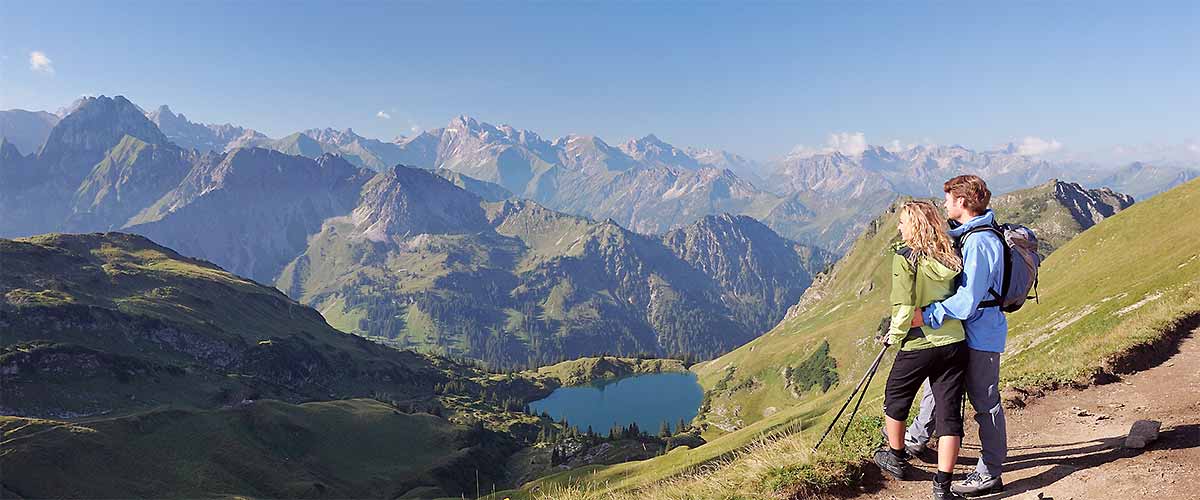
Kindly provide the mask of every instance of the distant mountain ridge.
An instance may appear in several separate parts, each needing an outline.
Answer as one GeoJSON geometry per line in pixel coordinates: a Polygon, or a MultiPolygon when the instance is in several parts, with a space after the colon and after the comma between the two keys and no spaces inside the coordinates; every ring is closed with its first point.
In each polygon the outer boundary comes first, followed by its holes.
{"type": "MultiPolygon", "coordinates": [[[[519,200],[503,187],[450,169],[426,170],[395,165],[378,172],[352,164],[342,153],[326,152],[330,144],[364,144],[351,130],[299,133],[272,144],[300,155],[254,147],[237,147],[224,152],[179,147],[128,99],[101,97],[84,100],[52,130],[40,156],[25,156],[6,142],[0,145],[0,178],[17,181],[0,186],[0,210],[11,225],[0,228],[6,236],[59,231],[130,231],[262,283],[274,283],[304,303],[314,305],[337,327],[401,346],[472,357],[507,366],[537,364],[602,352],[710,357],[746,342],[778,320],[829,257],[827,253],[788,241],[748,216],[709,216],[710,212],[738,206],[705,205],[702,211],[673,208],[697,222],[672,234],[670,246],[658,236],[634,233],[611,220],[598,222],[519,200]]],[[[726,171],[665,166],[617,174],[637,176],[668,175],[659,185],[670,199],[706,198],[714,193],[753,196],[753,187],[726,171]]],[[[562,170],[539,159],[558,153],[553,144],[529,132],[483,124],[464,118],[443,147],[485,146],[484,136],[524,148],[537,165],[562,170]]],[[[650,140],[641,150],[666,162],[680,152],[650,140]]],[[[187,120],[161,108],[155,117],[165,123],[187,120]]],[[[572,191],[587,203],[605,203],[594,193],[572,191]]],[[[512,157],[503,147],[491,145],[483,153],[512,157]]],[[[618,158],[621,150],[593,143],[618,158]]],[[[613,199],[637,207],[637,200],[613,199]]]]}
{"type": "MultiPolygon", "coordinates": [[[[965,172],[983,175],[997,194],[1034,186],[1050,178],[1069,178],[1090,187],[1106,186],[1142,199],[1200,175],[1200,157],[1189,164],[1184,155],[1165,156],[1146,153],[1154,162],[1099,163],[1093,155],[1031,156],[1013,144],[995,150],[977,151],[956,145],[869,146],[858,152],[798,150],[774,161],[754,161],[728,151],[676,147],[651,134],[613,146],[594,136],[571,135],[551,141],[534,132],[506,125],[497,126],[465,115],[454,118],[447,126],[388,141],[363,137],[350,129],[306,129],[276,140],[242,126],[195,124],[164,106],[146,114],[177,144],[186,149],[221,152],[242,147],[260,147],[312,158],[335,153],[358,167],[381,171],[399,164],[451,171],[500,186],[516,197],[532,199],[548,207],[597,219],[610,218],[637,231],[661,234],[710,214],[729,212],[753,216],[788,238],[843,253],[860,229],[896,195],[931,196],[939,194],[942,180],[965,172]]],[[[508,196],[490,187],[487,197],[508,196]]],[[[1113,161],[1136,153],[1125,151],[1113,161]]]]}
{"type": "Polygon", "coordinates": [[[729,212],[754,216],[788,238],[843,253],[860,228],[898,195],[937,196],[943,180],[965,173],[982,175],[997,194],[1039,185],[1049,178],[1072,178],[1091,186],[1105,186],[1143,198],[1200,175],[1200,163],[1192,167],[1169,164],[1114,167],[1069,160],[1056,160],[1024,154],[1015,146],[980,152],[960,146],[920,145],[898,149],[868,145],[859,155],[840,152],[797,152],[769,162],[757,162],[727,151],[675,147],[652,134],[613,146],[594,136],[571,135],[551,141],[534,132],[505,125],[498,126],[462,115],[445,126],[391,142],[374,142],[370,148],[346,146],[362,139],[346,131],[312,130],[301,133],[316,143],[306,149],[294,147],[295,138],[260,145],[311,157],[333,151],[358,165],[379,170],[375,158],[391,158],[408,165],[453,171],[502,186],[516,196],[531,199],[551,208],[597,219],[610,218],[637,231],[661,234],[714,213],[729,212]]]}
{"type": "Polygon", "coordinates": [[[181,147],[187,149],[196,149],[202,152],[209,151],[220,153],[230,149],[230,145],[238,141],[244,142],[252,138],[266,138],[266,136],[256,131],[227,123],[222,125],[193,123],[182,114],[174,114],[167,105],[162,105],[153,111],[147,114],[148,118],[157,125],[170,140],[181,147]]]}
{"type": "Polygon", "coordinates": [[[1123,210],[1133,205],[1135,201],[1133,197],[1107,188],[1087,189],[1078,184],[1053,179],[1039,186],[1009,193],[993,198],[992,206],[1001,218],[1000,222],[1022,224],[1033,229],[1039,240],[1040,252],[1044,257],[1080,233],[1123,210]]]}

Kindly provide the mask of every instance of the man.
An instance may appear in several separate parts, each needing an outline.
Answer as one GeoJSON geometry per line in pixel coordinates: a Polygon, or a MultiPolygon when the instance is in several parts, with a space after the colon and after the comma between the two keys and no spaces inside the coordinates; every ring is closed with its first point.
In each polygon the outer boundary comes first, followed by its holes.
{"type": "MultiPolygon", "coordinates": [[[[944,207],[951,222],[950,236],[959,239],[963,260],[962,282],[953,296],[916,311],[912,326],[939,329],[947,318],[962,319],[967,336],[968,358],[966,377],[966,392],[975,411],[975,420],[978,424],[982,456],[974,472],[952,486],[954,492],[966,495],[978,495],[999,491],[1004,487],[1001,478],[1002,466],[1007,454],[1006,424],[999,392],[1000,354],[1004,351],[1008,328],[1006,319],[998,305],[980,307],[981,302],[996,299],[1002,289],[1004,258],[1003,244],[998,235],[989,231],[976,232],[962,238],[970,229],[994,224],[994,213],[988,207],[991,195],[983,179],[973,175],[963,175],[951,179],[944,184],[944,207]]],[[[926,380],[919,414],[907,431],[905,446],[911,452],[922,451],[932,432],[934,402],[930,385],[926,380]]]]}

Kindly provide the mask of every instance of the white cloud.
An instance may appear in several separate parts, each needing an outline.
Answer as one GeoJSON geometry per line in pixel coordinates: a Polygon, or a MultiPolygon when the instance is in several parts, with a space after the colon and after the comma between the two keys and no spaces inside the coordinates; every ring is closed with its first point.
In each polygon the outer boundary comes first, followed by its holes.
{"type": "Polygon", "coordinates": [[[1063,148],[1063,144],[1052,138],[1048,140],[1031,136],[1026,136],[1017,145],[1017,155],[1034,156],[1057,152],[1063,148]]]}
{"type": "Polygon", "coordinates": [[[825,146],[820,148],[813,148],[803,145],[798,145],[790,152],[789,156],[804,158],[814,156],[820,154],[829,154],[835,152],[839,152],[848,156],[856,156],[860,155],[867,149],[868,145],[863,132],[842,132],[838,133],[833,133],[829,135],[825,146]]]}
{"type": "Polygon", "coordinates": [[[864,132],[854,132],[856,133],[843,132],[829,135],[827,143],[830,148],[849,156],[854,156],[861,155],[867,148],[867,144],[864,132]]]}
{"type": "Polygon", "coordinates": [[[375,116],[378,118],[383,119],[391,119],[391,114],[385,111],[382,110],[377,112],[375,116]]]}
{"type": "Polygon", "coordinates": [[[29,56],[29,61],[31,70],[44,73],[51,74],[55,73],[53,62],[46,54],[40,51],[32,51],[29,56]]]}

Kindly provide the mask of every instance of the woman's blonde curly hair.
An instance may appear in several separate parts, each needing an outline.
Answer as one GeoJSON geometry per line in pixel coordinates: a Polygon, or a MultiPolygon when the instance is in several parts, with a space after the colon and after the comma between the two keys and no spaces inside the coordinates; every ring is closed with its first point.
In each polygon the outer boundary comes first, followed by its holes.
{"type": "Polygon", "coordinates": [[[920,257],[929,257],[955,271],[962,271],[962,260],[949,235],[947,223],[938,210],[933,204],[925,201],[914,200],[905,202],[900,209],[902,223],[906,222],[908,226],[910,239],[904,239],[904,243],[912,250],[908,258],[915,267],[920,257]]]}

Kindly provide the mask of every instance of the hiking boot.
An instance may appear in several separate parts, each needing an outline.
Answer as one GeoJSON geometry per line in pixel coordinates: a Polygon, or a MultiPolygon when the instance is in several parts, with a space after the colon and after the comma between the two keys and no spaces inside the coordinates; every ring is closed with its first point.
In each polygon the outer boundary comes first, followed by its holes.
{"type": "Polygon", "coordinates": [[[970,473],[964,480],[953,483],[952,488],[953,492],[968,496],[972,496],[988,494],[998,492],[1003,490],[1003,483],[1000,476],[985,476],[976,471],[970,473]]]}
{"type": "Polygon", "coordinates": [[[878,449],[874,454],[874,461],[881,470],[894,478],[898,480],[903,480],[907,474],[907,472],[910,467],[906,458],[897,458],[887,446],[878,449]]]}
{"type": "Polygon", "coordinates": [[[965,500],[965,497],[953,491],[950,480],[944,483],[938,483],[935,478],[933,485],[932,496],[934,500],[965,500]]]}

